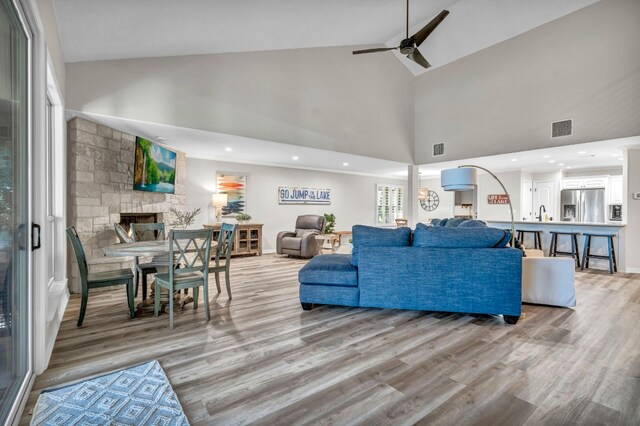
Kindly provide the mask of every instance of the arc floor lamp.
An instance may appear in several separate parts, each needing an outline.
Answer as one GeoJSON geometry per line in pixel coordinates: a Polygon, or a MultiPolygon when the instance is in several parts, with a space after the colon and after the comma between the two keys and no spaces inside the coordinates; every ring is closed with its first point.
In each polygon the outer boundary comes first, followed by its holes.
{"type": "Polygon", "coordinates": [[[504,185],[496,175],[489,170],[483,167],[475,165],[462,165],[457,168],[441,170],[441,185],[444,191],[458,191],[473,190],[477,189],[477,169],[485,171],[493,177],[500,185],[507,196],[511,219],[511,236],[510,243],[511,247],[515,247],[515,225],[513,209],[510,196],[504,185]]]}

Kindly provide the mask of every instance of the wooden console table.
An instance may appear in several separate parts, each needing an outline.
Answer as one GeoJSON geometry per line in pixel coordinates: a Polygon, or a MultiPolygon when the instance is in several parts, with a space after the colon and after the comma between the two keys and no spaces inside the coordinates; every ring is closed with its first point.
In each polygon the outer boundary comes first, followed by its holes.
{"type": "MultiPolygon", "coordinates": [[[[232,251],[232,256],[256,255],[261,256],[262,254],[262,230],[263,224],[257,224],[250,223],[246,224],[237,224],[237,227],[234,239],[232,251]]],[[[204,228],[214,228],[214,241],[218,239],[221,224],[204,224],[204,228]]]]}

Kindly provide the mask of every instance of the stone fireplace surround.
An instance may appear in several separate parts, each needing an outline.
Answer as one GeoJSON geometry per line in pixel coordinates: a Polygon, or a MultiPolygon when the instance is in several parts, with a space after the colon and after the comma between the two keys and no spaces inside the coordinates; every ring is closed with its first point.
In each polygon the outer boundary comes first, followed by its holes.
{"type": "MultiPolygon", "coordinates": [[[[133,191],[134,152],[135,136],[77,117],[69,120],[67,129],[68,145],[68,216],[69,226],[75,226],[85,250],[90,272],[97,272],[132,267],[132,259],[105,257],[101,248],[118,242],[113,225],[121,222],[121,213],[150,213],[157,214],[158,220],[167,223],[171,220],[169,208],[185,209],[186,203],[186,193],[184,185],[186,178],[186,161],[184,153],[177,152],[175,194],[166,194],[137,191],[133,191]]],[[[79,272],[73,252],[69,246],[69,287],[72,292],[80,292],[79,272]]]]}

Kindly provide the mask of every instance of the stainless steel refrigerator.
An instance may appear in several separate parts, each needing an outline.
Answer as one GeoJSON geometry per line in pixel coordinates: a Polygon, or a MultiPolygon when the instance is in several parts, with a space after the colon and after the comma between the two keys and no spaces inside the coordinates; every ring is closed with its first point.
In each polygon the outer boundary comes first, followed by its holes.
{"type": "Polygon", "coordinates": [[[561,191],[561,213],[562,221],[572,222],[605,223],[606,212],[605,211],[605,190],[601,188],[597,189],[566,189],[561,191]]]}

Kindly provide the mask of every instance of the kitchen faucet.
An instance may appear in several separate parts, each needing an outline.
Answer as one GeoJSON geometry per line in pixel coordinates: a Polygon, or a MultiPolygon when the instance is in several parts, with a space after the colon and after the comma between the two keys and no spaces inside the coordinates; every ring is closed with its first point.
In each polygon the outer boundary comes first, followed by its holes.
{"type": "Polygon", "coordinates": [[[539,212],[538,221],[541,222],[542,222],[542,212],[544,211],[546,214],[546,209],[544,205],[542,203],[539,208],[539,212]]]}

